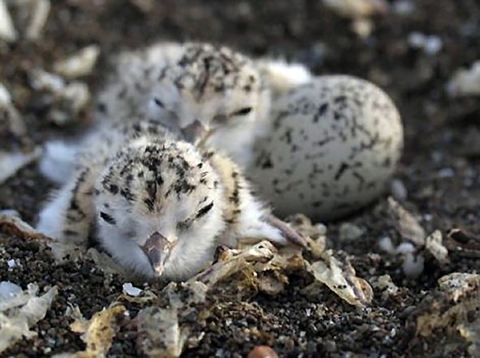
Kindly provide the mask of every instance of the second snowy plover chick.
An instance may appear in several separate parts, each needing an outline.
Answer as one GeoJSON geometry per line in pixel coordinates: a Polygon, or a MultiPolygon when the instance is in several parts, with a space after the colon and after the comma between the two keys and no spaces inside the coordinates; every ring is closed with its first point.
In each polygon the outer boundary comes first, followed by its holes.
{"type": "MultiPolygon", "coordinates": [[[[202,140],[214,147],[227,153],[240,165],[245,168],[250,164],[253,150],[251,145],[262,136],[266,137],[270,127],[269,117],[270,103],[268,95],[274,98],[312,80],[313,76],[305,66],[299,63],[290,63],[282,59],[260,58],[253,61],[229,48],[197,43],[184,44],[167,42],[154,45],[142,51],[125,52],[116,59],[116,73],[104,90],[100,92],[96,117],[101,128],[106,119],[118,123],[128,123],[131,118],[157,118],[172,131],[180,132],[179,124],[184,127],[183,136],[187,139],[194,142],[202,140]],[[202,126],[209,126],[209,117],[216,132],[209,139],[202,126]],[[250,73],[253,77],[254,84],[241,87],[242,81],[249,81],[250,73]],[[176,122],[182,112],[189,120],[176,122]],[[265,80],[271,91],[264,89],[265,80]],[[192,123],[194,117],[198,119],[202,118],[203,124],[199,120],[192,123]],[[220,114],[230,112],[230,116],[220,114]]],[[[45,147],[45,153],[40,163],[40,169],[44,175],[58,184],[64,184],[68,178],[81,143],[58,141],[50,141],[45,147]]]]}
{"type": "Polygon", "coordinates": [[[193,141],[202,140],[214,148],[224,150],[242,167],[246,167],[251,161],[251,148],[255,139],[267,132],[271,97],[268,84],[256,62],[246,56],[227,47],[201,43],[160,43],[150,47],[143,51],[127,52],[119,56],[115,77],[99,96],[99,116],[124,119],[144,112],[148,118],[163,119],[168,127],[177,126],[193,141]]]}
{"type": "Polygon", "coordinates": [[[184,280],[195,274],[213,259],[215,248],[220,245],[235,246],[240,238],[266,239],[282,245],[292,242],[304,246],[304,240],[295,232],[273,217],[267,207],[254,197],[240,169],[230,160],[212,150],[199,150],[192,144],[175,138],[154,121],[140,122],[114,126],[95,133],[86,143],[85,150],[78,155],[79,162],[75,173],[40,214],[38,230],[60,241],[86,245],[91,233],[114,259],[126,268],[147,279],[184,280]]]}

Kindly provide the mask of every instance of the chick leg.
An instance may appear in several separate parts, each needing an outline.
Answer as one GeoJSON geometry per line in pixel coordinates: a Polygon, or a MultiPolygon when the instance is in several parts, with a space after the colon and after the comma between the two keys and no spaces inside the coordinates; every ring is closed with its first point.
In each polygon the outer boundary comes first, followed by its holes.
{"type": "Polygon", "coordinates": [[[306,241],[300,234],[290,227],[284,222],[276,217],[267,210],[264,210],[258,202],[253,200],[249,202],[248,210],[243,210],[239,217],[239,237],[250,238],[260,240],[266,239],[271,242],[278,245],[295,245],[303,247],[306,247],[306,241]]]}
{"type": "Polygon", "coordinates": [[[278,229],[287,240],[291,243],[304,247],[306,247],[306,242],[305,238],[301,236],[298,232],[291,228],[283,221],[278,218],[272,214],[270,214],[265,219],[267,223],[278,229]]]}

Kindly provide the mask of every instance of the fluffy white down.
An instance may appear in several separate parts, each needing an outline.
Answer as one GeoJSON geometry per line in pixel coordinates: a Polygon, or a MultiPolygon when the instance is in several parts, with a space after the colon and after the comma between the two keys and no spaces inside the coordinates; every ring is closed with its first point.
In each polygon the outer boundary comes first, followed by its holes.
{"type": "Polygon", "coordinates": [[[264,67],[266,75],[274,96],[280,95],[296,87],[310,82],[314,76],[307,67],[299,63],[289,63],[284,60],[277,59],[275,60],[260,60],[260,64],[264,67]]]}
{"type": "Polygon", "coordinates": [[[57,191],[51,195],[51,199],[44,207],[40,213],[36,229],[37,230],[47,236],[60,241],[64,239],[63,235],[65,214],[70,204],[71,194],[74,182],[57,191]]]}
{"type": "MultiPolygon", "coordinates": [[[[140,248],[152,232],[157,231],[164,233],[168,237],[174,236],[178,237],[178,243],[172,250],[170,256],[166,262],[162,275],[162,279],[169,280],[185,280],[197,273],[212,260],[215,247],[215,240],[223,230],[225,226],[221,213],[221,205],[215,206],[202,225],[196,226],[194,232],[182,233],[176,232],[175,227],[178,220],[175,213],[181,209],[175,209],[175,204],[166,202],[165,206],[172,209],[165,210],[165,215],[158,218],[153,222],[146,217],[134,217],[138,232],[135,239],[119,225],[114,226],[98,221],[98,236],[101,244],[121,265],[146,278],[155,278],[155,275],[147,258],[140,248]]],[[[117,221],[128,220],[121,218],[117,221]]],[[[187,205],[186,201],[183,205],[187,205]]]]}
{"type": "Polygon", "coordinates": [[[79,147],[77,144],[60,141],[50,141],[45,144],[45,150],[39,164],[39,168],[42,174],[50,180],[60,185],[65,184],[70,177],[75,167],[75,162],[79,147]]]}

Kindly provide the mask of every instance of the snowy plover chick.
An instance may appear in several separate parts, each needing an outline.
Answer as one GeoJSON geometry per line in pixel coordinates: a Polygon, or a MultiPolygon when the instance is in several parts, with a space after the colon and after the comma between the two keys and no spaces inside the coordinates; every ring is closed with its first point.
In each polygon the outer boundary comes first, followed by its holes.
{"type": "Polygon", "coordinates": [[[224,150],[231,155],[236,162],[243,167],[250,163],[251,155],[251,147],[255,139],[268,131],[268,114],[270,110],[270,92],[269,87],[256,62],[240,53],[225,47],[202,43],[160,43],[141,51],[123,53],[117,60],[115,76],[99,96],[99,117],[104,116],[123,119],[138,113],[145,113],[147,118],[164,119],[164,124],[170,128],[177,126],[194,142],[201,139],[214,148],[224,150]]]}
{"type": "Polygon", "coordinates": [[[269,126],[268,119],[272,94],[270,88],[275,96],[310,80],[312,76],[306,68],[299,64],[290,64],[281,60],[260,59],[254,60],[225,46],[217,46],[205,43],[178,43],[164,42],[155,44],[142,51],[124,52],[116,59],[114,75],[105,88],[99,95],[98,116],[125,119],[143,112],[148,118],[165,119],[165,125],[181,127],[192,141],[200,139],[216,149],[226,150],[238,164],[245,168],[251,161],[251,148],[255,140],[267,132],[269,126]],[[171,116],[165,117],[165,113],[173,114],[173,124],[170,120],[171,116]]]}
{"type": "Polygon", "coordinates": [[[213,258],[215,248],[220,245],[235,246],[240,238],[266,239],[279,244],[295,243],[305,244],[300,236],[273,217],[267,207],[255,198],[239,167],[230,160],[212,150],[199,150],[192,144],[174,137],[159,124],[150,120],[108,127],[95,133],[85,143],[85,150],[79,154],[76,173],[68,181],[40,214],[38,230],[60,241],[86,245],[91,232],[104,249],[120,264],[147,279],[183,280],[195,274],[213,258]]]}
{"type": "MultiPolygon", "coordinates": [[[[172,131],[183,132],[184,138],[193,142],[203,142],[230,155],[242,167],[247,167],[253,155],[253,143],[262,136],[266,136],[270,127],[269,115],[271,98],[281,94],[312,79],[312,74],[301,64],[266,58],[253,60],[228,48],[199,43],[178,43],[162,42],[139,51],[124,52],[115,59],[116,71],[104,89],[99,93],[95,116],[99,125],[105,122],[127,123],[133,118],[156,118],[172,131]]],[[[71,172],[79,144],[53,141],[46,144],[46,152],[40,163],[41,172],[58,184],[63,184],[71,172]]]]}

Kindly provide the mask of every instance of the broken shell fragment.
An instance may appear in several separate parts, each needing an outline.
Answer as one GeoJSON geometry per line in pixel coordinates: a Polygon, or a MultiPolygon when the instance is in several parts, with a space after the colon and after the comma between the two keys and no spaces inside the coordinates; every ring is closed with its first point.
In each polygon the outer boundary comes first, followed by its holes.
{"type": "Polygon", "coordinates": [[[153,357],[172,358],[179,357],[183,349],[187,336],[181,329],[179,325],[177,309],[164,309],[157,307],[148,307],[139,312],[137,317],[138,321],[138,334],[137,345],[142,353],[149,357],[153,357]]]}
{"type": "Polygon", "coordinates": [[[37,285],[33,284],[29,284],[27,290],[23,291],[19,291],[5,296],[0,296],[0,352],[2,352],[19,340],[23,338],[29,338],[33,337],[37,334],[29,329],[37,323],[37,322],[44,318],[58,292],[57,286],[52,287],[44,294],[38,297],[37,294],[39,289],[37,285]]]}

